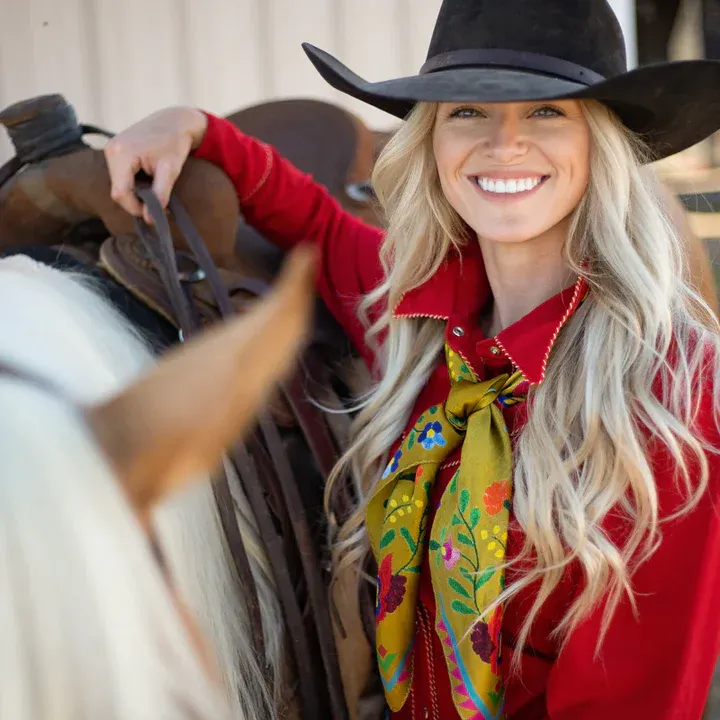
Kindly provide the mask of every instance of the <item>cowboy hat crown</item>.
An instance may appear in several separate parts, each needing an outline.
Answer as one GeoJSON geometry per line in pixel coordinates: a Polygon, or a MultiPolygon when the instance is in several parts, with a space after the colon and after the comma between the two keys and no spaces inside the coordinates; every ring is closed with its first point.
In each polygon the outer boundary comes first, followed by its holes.
{"type": "Polygon", "coordinates": [[[302,45],[314,66],[334,88],[403,119],[417,102],[517,102],[556,99],[596,99],[612,109],[626,126],[644,139],[655,159],[666,157],[699,142],[720,128],[720,61],[694,60],[649,65],[628,71],[623,33],[608,0],[445,0],[441,5],[425,62],[417,75],[378,82],[367,82],[329,54],[307,43],[302,45]]]}
{"type": "Polygon", "coordinates": [[[606,0],[566,0],[562,2],[540,2],[533,0],[445,0],[440,9],[422,74],[446,67],[490,64],[532,69],[534,64],[539,72],[567,72],[569,79],[578,80],[583,68],[593,75],[605,78],[627,71],[625,45],[619,22],[606,0]]]}

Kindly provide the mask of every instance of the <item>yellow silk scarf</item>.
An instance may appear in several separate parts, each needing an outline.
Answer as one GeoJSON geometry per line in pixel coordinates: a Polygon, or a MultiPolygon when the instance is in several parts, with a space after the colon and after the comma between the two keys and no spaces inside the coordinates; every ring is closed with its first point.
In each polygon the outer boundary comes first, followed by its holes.
{"type": "Polygon", "coordinates": [[[504,687],[501,669],[502,647],[501,638],[502,606],[497,606],[489,617],[482,615],[504,587],[504,571],[497,567],[504,562],[511,493],[512,457],[510,439],[500,407],[525,401],[528,383],[519,371],[480,382],[463,360],[446,345],[446,359],[452,387],[444,405],[434,405],[422,414],[391,460],[367,508],[366,527],[379,570],[376,612],[376,652],[388,704],[394,712],[401,708],[409,695],[412,679],[412,657],[420,573],[425,553],[429,551],[432,584],[436,602],[436,630],[443,645],[455,706],[461,718],[477,720],[503,718],[504,687]],[[442,496],[428,539],[428,508],[432,489],[440,464],[462,444],[460,466],[442,496]]]}

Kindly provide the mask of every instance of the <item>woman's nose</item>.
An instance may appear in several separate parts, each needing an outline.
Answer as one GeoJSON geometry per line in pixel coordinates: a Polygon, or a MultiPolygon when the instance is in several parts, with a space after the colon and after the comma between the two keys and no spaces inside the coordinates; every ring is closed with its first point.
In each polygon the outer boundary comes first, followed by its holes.
{"type": "Polygon", "coordinates": [[[488,141],[488,151],[498,162],[507,163],[527,152],[527,139],[524,135],[520,119],[511,115],[502,115],[494,119],[488,141]]]}

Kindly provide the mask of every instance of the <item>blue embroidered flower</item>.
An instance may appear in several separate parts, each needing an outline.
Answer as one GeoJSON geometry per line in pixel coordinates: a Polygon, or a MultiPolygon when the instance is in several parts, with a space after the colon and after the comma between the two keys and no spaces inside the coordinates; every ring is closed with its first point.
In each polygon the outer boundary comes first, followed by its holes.
{"type": "Polygon", "coordinates": [[[386,468],[381,478],[384,479],[392,473],[398,469],[398,464],[399,460],[402,456],[402,452],[399,448],[394,455],[390,462],[386,468]]]}
{"type": "Polygon", "coordinates": [[[423,446],[426,450],[431,450],[435,445],[442,447],[446,445],[446,441],[442,434],[442,426],[439,421],[427,422],[418,436],[417,442],[423,446]]]}

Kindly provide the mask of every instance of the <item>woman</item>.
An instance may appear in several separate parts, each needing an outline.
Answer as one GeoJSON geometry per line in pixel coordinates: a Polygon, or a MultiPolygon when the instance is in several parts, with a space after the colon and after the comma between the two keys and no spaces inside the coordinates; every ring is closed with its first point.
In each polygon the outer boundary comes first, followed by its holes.
{"type": "Polygon", "coordinates": [[[247,221],[284,248],[309,240],[320,247],[319,291],[373,371],[377,381],[355,418],[350,447],[329,482],[353,482],[358,506],[336,535],[341,567],[361,563],[369,547],[378,563],[376,656],[393,718],[700,718],[720,646],[719,585],[720,529],[715,508],[719,475],[717,322],[684,281],[679,239],[663,212],[659,189],[644,162],[677,152],[709,135],[720,126],[720,65],[711,61],[668,64],[627,72],[620,26],[606,1],[444,0],[425,64],[419,76],[370,84],[315,47],[304,46],[313,63],[333,86],[406,120],[380,157],[372,180],[389,222],[385,235],[342,212],[328,194],[277,154],[213,115],[186,108],[163,110],[122,133],[106,147],[114,197],[131,213],[143,212],[132,192],[134,170],[150,171],[164,203],[188,153],[220,165],[233,180],[247,221]]]}

